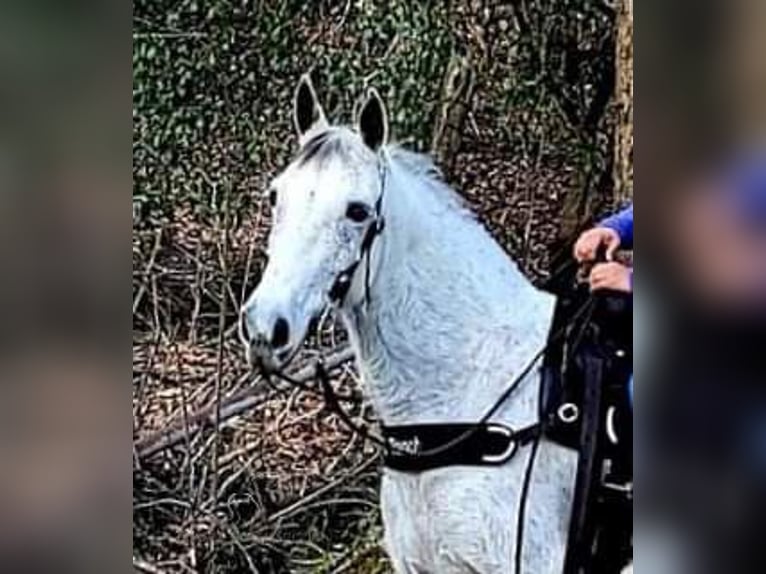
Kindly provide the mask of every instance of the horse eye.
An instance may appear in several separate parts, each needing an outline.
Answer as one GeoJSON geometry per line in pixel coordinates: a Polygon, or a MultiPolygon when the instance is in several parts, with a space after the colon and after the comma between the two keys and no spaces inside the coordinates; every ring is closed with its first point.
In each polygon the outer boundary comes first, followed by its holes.
{"type": "Polygon", "coordinates": [[[370,210],[368,206],[362,203],[357,202],[353,202],[348,205],[346,213],[346,217],[351,220],[357,223],[362,223],[368,218],[370,214],[370,210]]]}
{"type": "Polygon", "coordinates": [[[269,195],[269,202],[272,207],[275,207],[277,203],[277,194],[276,190],[270,190],[269,195]]]}

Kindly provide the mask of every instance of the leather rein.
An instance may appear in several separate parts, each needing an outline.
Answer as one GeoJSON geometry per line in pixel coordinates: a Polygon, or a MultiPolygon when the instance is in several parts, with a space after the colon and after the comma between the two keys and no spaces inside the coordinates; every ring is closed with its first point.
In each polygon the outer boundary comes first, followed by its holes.
{"type": "MultiPolygon", "coordinates": [[[[490,420],[515,392],[544,355],[551,345],[567,334],[570,327],[593,310],[592,296],[577,310],[568,323],[550,336],[548,341],[527,363],[520,373],[510,381],[505,390],[476,423],[443,423],[393,426],[381,425],[381,436],[371,433],[367,425],[356,423],[340,403],[360,403],[350,396],[338,395],[330,381],[321,348],[315,361],[315,385],[295,380],[282,371],[261,371],[268,382],[272,375],[296,388],[322,396],[327,410],[336,415],[353,432],[381,447],[383,452],[385,466],[396,470],[418,472],[451,465],[497,466],[508,462],[516,453],[519,447],[535,442],[541,438],[545,430],[547,413],[540,413],[540,420],[519,430],[490,420]]],[[[376,239],[385,230],[385,219],[382,212],[386,189],[388,169],[382,152],[379,156],[379,193],[374,205],[374,215],[364,234],[357,259],[337,275],[328,294],[328,311],[344,304],[360,265],[364,267],[364,302],[370,304],[370,284],[371,252],[376,239]]],[[[566,271],[568,266],[557,271],[557,275],[566,271]]]]}
{"type": "MultiPolygon", "coordinates": [[[[582,332],[590,321],[596,303],[592,294],[576,311],[567,323],[550,335],[547,342],[527,363],[519,374],[511,380],[505,390],[476,423],[450,423],[388,426],[381,424],[381,436],[371,433],[367,425],[357,423],[342,406],[341,402],[358,403],[352,396],[339,396],[333,387],[320,349],[315,364],[315,379],[321,390],[310,384],[298,381],[281,371],[263,372],[265,380],[271,385],[271,374],[303,391],[322,395],[327,411],[333,413],[354,433],[380,446],[383,453],[383,464],[388,468],[404,472],[420,472],[453,465],[498,466],[510,461],[522,446],[531,445],[531,452],[525,469],[516,517],[514,568],[516,574],[521,574],[526,509],[534,466],[540,443],[551,420],[558,413],[545,413],[543,405],[543,384],[540,388],[538,421],[518,430],[490,420],[523,383],[550,347],[569,333],[571,328],[583,319],[582,332]]],[[[330,311],[343,305],[350,290],[359,267],[364,265],[364,301],[367,306],[370,302],[370,283],[371,251],[376,239],[385,230],[385,220],[382,211],[386,189],[387,167],[382,152],[379,156],[379,173],[380,191],[374,206],[374,216],[363,237],[358,258],[338,274],[328,294],[329,305],[323,317],[330,311]]],[[[568,264],[555,272],[554,276],[564,273],[570,268],[568,264]]]]}

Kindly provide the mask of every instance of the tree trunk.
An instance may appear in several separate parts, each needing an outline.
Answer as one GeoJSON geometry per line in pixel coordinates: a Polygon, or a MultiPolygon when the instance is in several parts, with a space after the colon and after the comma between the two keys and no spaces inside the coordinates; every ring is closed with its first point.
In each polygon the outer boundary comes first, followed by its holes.
{"type": "Polygon", "coordinates": [[[633,73],[633,0],[621,0],[617,21],[617,53],[616,57],[617,75],[616,95],[617,111],[617,123],[615,133],[615,154],[614,171],[615,199],[617,203],[624,203],[633,198],[633,73]]]}
{"type": "Polygon", "coordinates": [[[522,0],[512,3],[489,0],[452,1],[449,9],[457,54],[454,65],[445,70],[440,111],[435,128],[432,148],[452,183],[459,188],[495,236],[534,281],[544,285],[560,254],[568,254],[572,238],[580,229],[610,210],[614,202],[616,43],[616,11],[598,0],[574,0],[560,3],[547,0],[522,0]]]}

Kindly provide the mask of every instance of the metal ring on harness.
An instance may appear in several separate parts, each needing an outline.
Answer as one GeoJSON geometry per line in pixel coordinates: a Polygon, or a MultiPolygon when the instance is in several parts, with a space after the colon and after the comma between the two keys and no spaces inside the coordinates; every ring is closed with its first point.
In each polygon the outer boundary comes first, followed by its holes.
{"type": "Polygon", "coordinates": [[[384,159],[381,155],[379,166],[380,191],[374,206],[374,219],[367,228],[363,237],[358,258],[345,269],[338,274],[328,293],[328,298],[331,304],[338,306],[342,306],[350,289],[355,273],[360,265],[364,263],[364,294],[365,300],[369,305],[370,299],[370,261],[372,248],[376,238],[382,233],[385,227],[385,219],[382,212],[384,195],[386,190],[386,164],[384,159]]]}
{"type": "Polygon", "coordinates": [[[616,411],[616,407],[610,406],[607,412],[606,423],[606,432],[608,437],[610,441],[613,445],[619,445],[619,437],[616,431],[615,419],[616,411]]]}
{"type": "MultiPolygon", "coordinates": [[[[518,448],[519,444],[517,440],[511,440],[504,452],[496,455],[484,455],[481,460],[486,463],[493,464],[504,462],[511,459],[515,454],[518,448]]],[[[514,435],[512,430],[502,425],[490,424],[486,427],[488,431],[500,434],[507,438],[511,439],[514,435]]]]}
{"type": "Polygon", "coordinates": [[[557,415],[559,419],[563,422],[567,424],[571,424],[577,421],[580,415],[580,411],[578,406],[574,403],[569,402],[561,405],[557,411],[557,415]]]}

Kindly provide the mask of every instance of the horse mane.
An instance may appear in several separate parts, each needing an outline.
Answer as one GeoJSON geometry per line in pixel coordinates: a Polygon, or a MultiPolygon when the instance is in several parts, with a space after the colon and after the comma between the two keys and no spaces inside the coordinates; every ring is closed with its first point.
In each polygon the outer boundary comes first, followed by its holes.
{"type": "MultiPolygon", "coordinates": [[[[393,166],[400,169],[419,183],[418,193],[429,193],[437,202],[448,210],[470,220],[476,221],[475,216],[467,207],[462,197],[446,183],[442,172],[428,155],[408,150],[397,144],[388,144],[384,151],[393,166]]],[[[295,160],[297,165],[301,167],[311,163],[321,165],[332,159],[351,162],[373,162],[376,156],[364,145],[356,132],[346,127],[328,127],[312,135],[301,147],[295,160]]]]}
{"type": "Polygon", "coordinates": [[[421,187],[447,208],[468,219],[475,220],[474,214],[468,209],[464,200],[445,180],[442,172],[430,156],[408,150],[398,145],[394,144],[387,146],[386,150],[392,162],[420,182],[421,187]]]}
{"type": "Polygon", "coordinates": [[[320,165],[333,158],[340,158],[346,160],[351,160],[353,147],[351,142],[348,136],[351,132],[342,128],[329,127],[311,135],[311,136],[306,142],[302,144],[295,161],[299,168],[311,163],[316,163],[320,165]]]}

